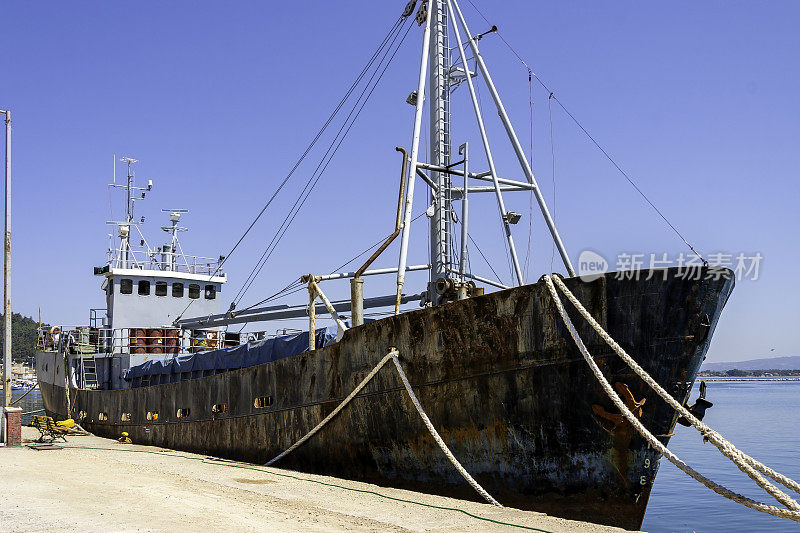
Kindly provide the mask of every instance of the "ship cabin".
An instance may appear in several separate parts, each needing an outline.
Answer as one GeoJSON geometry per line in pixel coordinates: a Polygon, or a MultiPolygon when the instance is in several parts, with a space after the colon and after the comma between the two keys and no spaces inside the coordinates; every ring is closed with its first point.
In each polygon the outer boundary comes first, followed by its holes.
{"type": "Polygon", "coordinates": [[[175,357],[239,344],[238,335],[227,334],[219,328],[181,330],[175,323],[183,315],[200,317],[219,313],[222,289],[228,277],[220,268],[224,257],[210,258],[184,254],[177,237],[179,231],[186,230],[177,225],[184,210],[164,210],[169,212],[172,224],[161,229],[171,234],[170,242],[154,249],[135,249],[130,245],[131,222],[118,223],[119,247],[109,246],[107,264],[94,268],[94,275],[102,279],[101,288],[105,296],[106,308],[90,310],[89,325],[72,328],[55,327],[47,331],[40,331],[39,351],[68,354],[68,374],[63,374],[61,361],[56,356],[50,366],[48,357],[36,358],[41,364],[40,375],[53,374],[51,384],[68,379],[78,388],[122,389],[131,386],[126,376],[129,369],[150,361],[166,363],[175,357]]]}

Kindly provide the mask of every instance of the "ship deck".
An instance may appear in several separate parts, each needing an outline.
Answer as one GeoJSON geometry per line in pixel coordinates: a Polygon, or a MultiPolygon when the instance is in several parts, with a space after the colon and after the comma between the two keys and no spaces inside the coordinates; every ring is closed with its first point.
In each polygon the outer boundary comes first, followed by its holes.
{"type": "MultiPolygon", "coordinates": [[[[208,458],[200,455],[147,446],[120,444],[113,440],[90,435],[70,437],[63,450],[36,451],[26,448],[0,448],[0,458],[4,471],[4,500],[16,504],[3,506],[0,517],[6,531],[120,531],[144,528],[148,531],[206,530],[249,531],[263,530],[267,523],[271,531],[408,531],[500,531],[519,530],[512,525],[552,532],[600,532],[623,531],[616,528],[552,517],[538,513],[507,508],[499,509],[489,505],[328,477],[208,458]]],[[[33,428],[23,427],[23,438],[29,442],[39,434],[33,428]]]]}

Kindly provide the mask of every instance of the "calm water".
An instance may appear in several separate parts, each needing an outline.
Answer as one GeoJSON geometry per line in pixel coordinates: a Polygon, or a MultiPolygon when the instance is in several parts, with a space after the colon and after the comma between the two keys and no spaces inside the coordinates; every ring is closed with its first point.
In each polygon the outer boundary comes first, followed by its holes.
{"type": "MultiPolygon", "coordinates": [[[[707,398],[715,404],[703,419],[740,449],[764,463],[796,480],[800,480],[800,450],[797,445],[800,434],[800,382],[708,382],[707,398]]],[[[643,530],[651,532],[780,532],[787,531],[800,532],[800,524],[759,513],[723,498],[689,477],[666,460],[662,460],[643,525],[643,530]]],[[[711,479],[730,489],[762,502],[774,505],[780,505],[721,455],[713,445],[703,443],[700,434],[692,428],[677,426],[674,437],[669,441],[669,448],[688,464],[711,479]]],[[[691,402],[697,397],[696,387],[691,396],[691,402]]]]}
{"type": "MultiPolygon", "coordinates": [[[[800,451],[797,440],[800,435],[800,382],[708,382],[707,398],[715,404],[707,413],[705,421],[732,441],[736,446],[770,466],[796,480],[800,480],[800,451]]],[[[657,478],[643,526],[643,530],[655,533],[676,532],[800,532],[798,524],[759,513],[727,500],[694,481],[667,461],[663,459],[657,478]]],[[[727,487],[759,501],[776,504],[710,444],[704,444],[695,429],[678,426],[669,446],[677,455],[700,472],[727,487]]],[[[42,408],[41,395],[36,389],[19,403],[24,412],[42,408]]],[[[23,415],[23,423],[28,423],[32,415],[23,415]]],[[[15,399],[25,391],[13,391],[15,399]]],[[[691,397],[693,402],[698,395],[695,388],[691,397]]]]}
{"type": "MultiPolygon", "coordinates": [[[[30,411],[41,409],[43,409],[43,405],[40,391],[37,389],[28,394],[19,402],[13,405],[16,407],[21,407],[23,411],[22,421],[23,425],[29,424],[33,415],[45,415],[44,411],[40,412],[30,413],[30,411]]],[[[24,389],[20,390],[12,390],[12,401],[14,401],[25,393],[28,389],[24,389]]]]}

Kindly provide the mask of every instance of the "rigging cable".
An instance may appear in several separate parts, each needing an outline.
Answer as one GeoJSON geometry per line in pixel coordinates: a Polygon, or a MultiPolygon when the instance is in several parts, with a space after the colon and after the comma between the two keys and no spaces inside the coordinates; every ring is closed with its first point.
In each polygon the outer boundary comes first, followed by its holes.
{"type": "MultiPolygon", "coordinates": [[[[298,279],[295,280],[279,291],[271,296],[262,300],[243,309],[248,310],[264,303],[296,293],[302,290],[306,290],[305,285],[298,279]]],[[[371,251],[382,243],[385,242],[389,235],[386,235],[341,265],[330,271],[329,274],[332,274],[343,269],[367,253],[371,251]]],[[[426,214],[424,211],[413,218],[411,224],[426,214]]]]}
{"type": "MultiPolygon", "coordinates": [[[[401,40],[397,45],[370,89],[369,84],[378,72],[376,69],[355,104],[356,107],[365,92],[366,94],[357,110],[353,107],[314,172],[310,177],[302,191],[282,223],[278,231],[273,237],[259,262],[261,263],[249,278],[247,285],[241,289],[236,299],[240,300],[251,286],[261,271],[312,192],[345,139],[377,86],[403,43],[413,25],[409,25],[401,40]]],[[[385,59],[391,49],[391,46],[384,55],[381,62],[385,59]]]]}
{"type": "MultiPolygon", "coordinates": [[[[554,93],[528,65],[520,55],[501,34],[498,29],[496,33],[504,44],[521,63],[525,68],[532,72],[533,76],[578,127],[611,163],[636,191],[664,221],[672,230],[684,243],[688,248],[706,263],[706,261],[702,256],[674,225],[670,222],[660,209],[653,203],[634,181],[588,131],[578,120],[565,106],[554,93]]],[[[477,7],[472,0],[467,0],[477,13],[478,13],[488,25],[489,21],[486,17],[477,7]]]]}
{"type": "MultiPolygon", "coordinates": [[[[353,111],[363,97],[364,92],[374,78],[377,69],[370,77],[361,93],[359,94],[343,124],[337,132],[314,171],[306,182],[299,196],[286,216],[279,227],[279,232],[296,207],[299,200],[307,189],[311,181],[319,170],[322,163],[330,152],[333,145],[341,133],[344,126],[352,115],[353,111]]],[[[378,69],[383,62],[388,52],[396,39],[402,25],[396,25],[382,43],[365,68],[348,91],[348,97],[370,69],[378,56],[383,52],[383,56],[378,64],[378,69]],[[390,39],[391,43],[384,53],[383,48],[390,39]]],[[[260,272],[260,265],[266,256],[278,233],[276,233],[268,245],[233,299],[234,302],[238,302],[249,287],[253,277],[257,275],[257,271],[260,272]]],[[[336,112],[338,113],[342,106],[338,106],[336,112]]],[[[346,98],[339,102],[343,105],[346,98]]]]}
{"type": "MultiPolygon", "coordinates": [[[[499,228],[501,232],[501,242],[503,242],[505,253],[506,263],[509,270],[509,275],[511,280],[511,284],[513,287],[515,276],[511,259],[511,253],[507,239],[506,232],[506,224],[501,218],[499,228]]],[[[482,105],[482,97],[479,84],[475,84],[475,89],[477,97],[478,107],[482,116],[484,115],[482,105]]],[[[498,277],[498,281],[502,282],[502,278],[498,277]]]]}
{"type": "MultiPolygon", "coordinates": [[[[529,130],[530,147],[529,148],[529,165],[531,169],[533,168],[534,140],[533,116],[532,79],[532,72],[529,68],[528,75],[529,130]]],[[[533,203],[534,199],[533,188],[529,193],[529,230],[528,234],[526,256],[524,264],[525,279],[528,279],[531,254],[533,210],[533,203]]]]}
{"type": "Polygon", "coordinates": [[[487,264],[492,272],[496,277],[499,282],[503,279],[498,275],[485,255],[472,237],[472,236],[468,234],[469,239],[477,249],[479,253],[487,264]]]}
{"type": "MultiPolygon", "coordinates": [[[[404,17],[400,16],[394,23],[378,47],[344,95],[312,140],[259,212],[234,245],[218,264],[215,270],[209,277],[209,282],[236,250],[266,211],[303,161],[313,148],[339,112],[342,107],[352,94],[355,88],[361,81],[383,49],[402,24],[404,17]]],[[[180,314],[178,319],[187,311],[195,300],[191,300],[180,314]]]]}

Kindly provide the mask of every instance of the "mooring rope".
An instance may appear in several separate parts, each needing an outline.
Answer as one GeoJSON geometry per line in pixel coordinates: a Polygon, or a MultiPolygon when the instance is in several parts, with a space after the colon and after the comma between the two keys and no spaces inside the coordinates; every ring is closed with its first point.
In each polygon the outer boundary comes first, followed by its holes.
{"type": "Polygon", "coordinates": [[[263,466],[270,466],[289,454],[309,439],[315,434],[333,418],[367,385],[388,361],[392,360],[403,384],[411,400],[433,438],[443,452],[463,478],[486,500],[493,505],[503,507],[500,503],[495,500],[466,470],[452,453],[448,447],[434,427],[417,398],[399,361],[399,351],[392,349],[337,407],[316,426],[286,450],[268,462],[263,466]]]}
{"type": "Polygon", "coordinates": [[[29,393],[38,387],[39,383],[38,382],[31,387],[22,395],[10,403],[9,406],[12,406],[19,402],[22,399],[29,393]]]}
{"type": "MultiPolygon", "coordinates": [[[[693,469],[673,453],[650,432],[643,425],[625,404],[611,386],[588,351],[563,306],[551,276],[543,276],[555,305],[571,336],[603,389],[628,422],[647,440],[649,444],[672,463],[691,477],[717,493],[736,502],[758,511],[783,518],[800,521],[800,505],[753,470],[753,468],[739,457],[744,455],[729,443],[729,454],[723,451],[741,469],[747,473],[753,472],[756,480],[762,488],[790,509],[785,509],[762,503],[732,491],[712,481],[693,469]],[[737,454],[731,451],[736,449],[737,454]]],[[[562,282],[558,285],[566,294],[571,295],[562,282]]],[[[580,310],[583,306],[576,300],[569,299],[580,310]]],[[[603,329],[605,342],[613,341],[603,329]]],[[[635,361],[627,355],[626,363],[635,365],[635,361]]],[[[659,385],[648,376],[650,385],[659,385]]],[[[601,328],[598,323],[595,329],[600,333],[601,328]]],[[[620,346],[618,353],[624,352],[620,346]]],[[[643,374],[648,375],[637,365],[643,374]]]]}
{"type": "Polygon", "coordinates": [[[735,454],[752,467],[800,494],[800,483],[795,481],[763,464],[735,447],[732,443],[720,434],[705,424],[664,389],[607,333],[578,300],[559,277],[553,277],[554,282],[587,321],[603,339],[623,360],[638,375],[663,399],[674,409],[690,422],[698,431],[726,455],[730,452],[735,454]]]}

